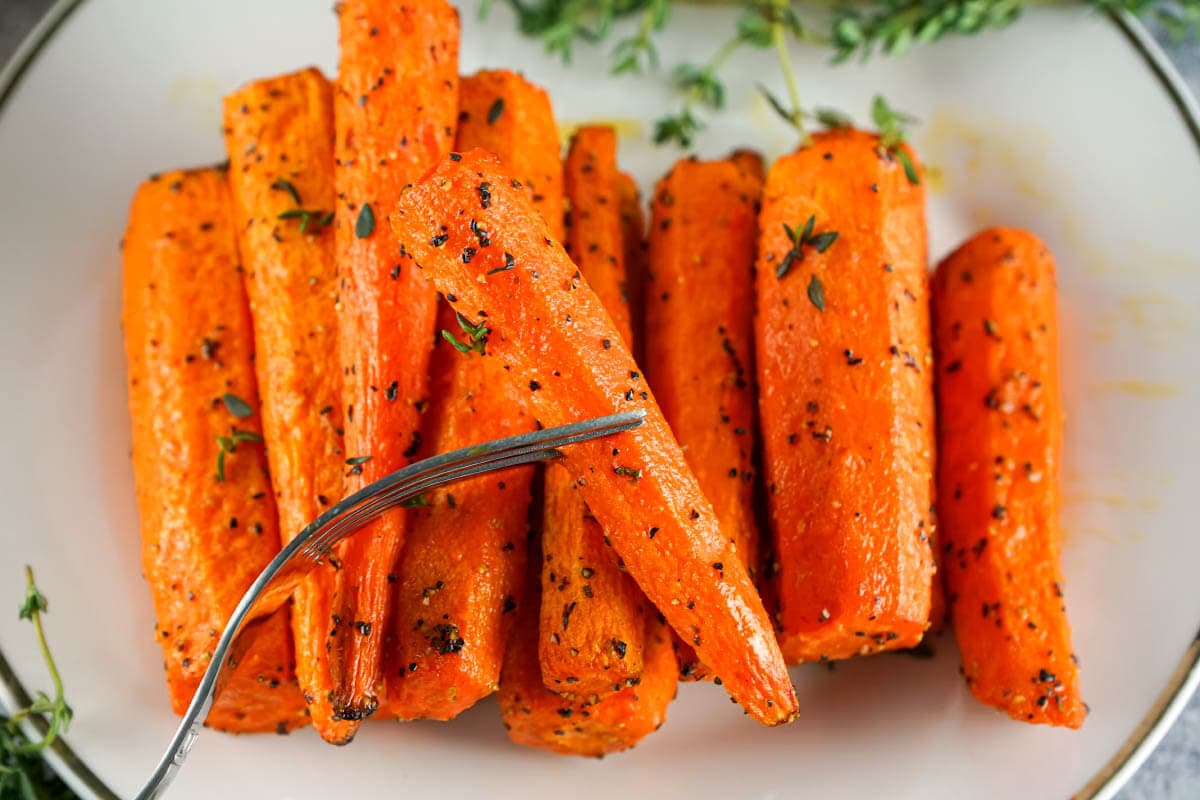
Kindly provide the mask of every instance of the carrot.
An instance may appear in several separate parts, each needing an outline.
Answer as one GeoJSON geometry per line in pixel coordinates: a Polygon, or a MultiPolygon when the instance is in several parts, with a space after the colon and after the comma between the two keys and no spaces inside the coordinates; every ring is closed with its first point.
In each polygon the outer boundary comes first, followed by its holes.
{"type": "Polygon", "coordinates": [[[560,693],[605,696],[635,682],[642,673],[644,657],[645,602],[640,590],[624,571],[622,563],[609,545],[607,531],[589,511],[576,485],[573,473],[562,464],[546,466],[542,531],[543,540],[541,630],[538,645],[544,685],[560,693]]]}
{"type": "Polygon", "coordinates": [[[739,149],[730,154],[729,159],[746,175],[752,180],[760,184],[760,189],[766,178],[766,168],[761,154],[756,151],[747,149],[739,149]]]}
{"type": "Polygon", "coordinates": [[[621,171],[618,175],[618,187],[626,272],[627,295],[633,330],[633,350],[636,361],[642,362],[642,352],[644,348],[645,294],[649,270],[648,243],[646,237],[646,222],[642,207],[639,189],[635,180],[627,173],[621,171]]]}
{"type": "Polygon", "coordinates": [[[449,156],[403,196],[392,221],[398,240],[478,335],[466,334],[499,359],[542,425],[555,425],[618,411],[645,410],[646,420],[635,430],[566,449],[563,461],[627,569],[669,624],[695,645],[699,654],[753,717],[767,724],[786,723],[796,715],[796,700],[769,621],[747,573],[725,537],[619,333],[594,292],[574,275],[577,271],[524,194],[502,173],[496,158],[477,150],[449,156]],[[489,231],[490,243],[464,264],[462,253],[477,244],[477,229],[489,231]]]}
{"type": "MultiPolygon", "coordinates": [[[[335,102],[337,211],[335,256],[344,280],[339,299],[339,340],[344,384],[345,450],[350,459],[367,459],[360,474],[349,476],[349,491],[406,465],[421,449],[421,411],[428,399],[428,370],[436,323],[436,295],[412,269],[383,218],[406,184],[416,179],[451,147],[457,114],[458,20],[456,9],[442,0],[397,5],[389,0],[347,0],[338,5],[341,53],[335,102]]],[[[343,569],[339,571],[333,615],[334,710],[348,720],[368,716],[378,707],[384,632],[389,629],[391,588],[386,577],[392,572],[403,543],[406,516],[401,511],[384,517],[347,544],[343,569]]]]}
{"type": "Polygon", "coordinates": [[[1022,721],[1080,728],[1088,711],[1079,694],[1078,675],[1063,600],[1060,563],[1059,491],[1063,414],[1060,392],[1055,262],[1044,244],[1029,231],[995,228],[974,235],[938,267],[933,288],[938,372],[941,519],[946,588],[965,678],[976,698],[1022,721]]]}
{"type": "MultiPolygon", "coordinates": [[[[389,713],[404,718],[450,719],[496,689],[507,640],[524,579],[532,467],[463,482],[428,496],[432,505],[412,521],[397,573],[396,647],[387,670],[389,713]]],[[[461,80],[458,147],[483,146],[500,156],[519,179],[549,224],[562,225],[562,166],[558,154],[557,126],[545,91],[508,71],[486,71],[461,80]]],[[[433,403],[425,421],[435,453],[534,429],[532,417],[523,409],[523,397],[512,385],[496,357],[458,352],[442,337],[435,348],[430,392],[433,403]]],[[[462,334],[452,310],[443,305],[440,328],[462,334]]]]}
{"type": "MultiPolygon", "coordinates": [[[[254,328],[257,377],[262,396],[262,423],[283,538],[289,541],[323,510],[320,498],[340,498],[343,484],[340,383],[333,298],[336,288],[332,233],[324,223],[334,207],[332,101],[330,84],[313,68],[251,83],[224,99],[225,143],[230,160],[230,185],[254,328]]],[[[316,730],[328,741],[341,744],[352,738],[358,724],[335,719],[329,697],[333,684],[326,650],[335,570],[328,563],[310,574],[293,598],[292,621],[297,677],[316,730]]]]}
{"type": "MultiPolygon", "coordinates": [[[[150,584],[157,618],[155,636],[162,647],[170,701],[176,714],[184,713],[211,659],[213,647],[242,594],[279,549],[277,518],[260,437],[250,315],[237,256],[234,221],[224,172],[215,168],[163,173],[142,184],[133,198],[124,244],[123,320],[133,438],[133,465],[141,523],[143,570],[150,584]]],[[[308,721],[291,666],[288,611],[284,608],[262,622],[260,637],[242,659],[207,720],[209,726],[231,731],[287,731],[308,721]]]]}
{"type": "MultiPolygon", "coordinates": [[[[451,719],[496,690],[505,648],[524,577],[532,468],[526,467],[464,481],[424,495],[429,507],[412,518],[404,550],[396,572],[396,646],[387,663],[387,711],[403,719],[424,718],[451,719]]],[[[435,348],[434,377],[431,390],[434,403],[427,417],[435,451],[443,452],[533,429],[533,418],[522,409],[522,398],[507,380],[498,359],[473,353],[461,354],[444,341],[435,348]]],[[[446,307],[440,321],[445,330],[460,331],[453,311],[446,307]]]]}
{"type": "Polygon", "coordinates": [[[881,149],[874,134],[845,129],[817,134],[811,146],[776,161],[768,174],[762,204],[757,275],[758,312],[756,338],[766,476],[778,571],[780,643],[789,662],[843,658],[918,645],[928,624],[933,570],[931,549],[933,426],[923,187],[909,182],[898,159],[881,149]]]}
{"type": "Polygon", "coordinates": [[[585,126],[577,130],[569,146],[564,171],[565,192],[570,209],[566,237],[563,243],[568,254],[577,265],[609,314],[628,347],[632,341],[632,318],[629,303],[624,227],[621,210],[629,208],[628,189],[622,190],[623,181],[616,164],[616,134],[612,128],[601,126],[585,126]]]}
{"type": "MultiPolygon", "coordinates": [[[[632,747],[663,724],[667,707],[675,695],[678,668],[672,650],[669,630],[656,614],[648,614],[645,620],[646,661],[640,682],[603,697],[580,694],[568,699],[545,687],[538,658],[540,586],[537,581],[529,581],[519,608],[513,636],[505,656],[498,700],[509,737],[516,743],[566,754],[598,757],[632,747]]],[[[540,553],[535,545],[531,550],[532,563],[536,563],[540,553]]]]}
{"type": "MultiPolygon", "coordinates": [[[[541,633],[538,642],[543,681],[552,690],[583,696],[604,696],[638,680],[644,665],[644,599],[608,543],[607,532],[588,511],[569,470],[554,463],[546,468],[542,533],[542,580],[541,633]]],[[[573,137],[566,160],[564,183],[570,212],[566,244],[582,274],[616,324],[624,343],[633,346],[632,318],[627,297],[626,244],[622,183],[616,164],[616,136],[609,127],[583,127],[573,137]]]]}
{"type": "MultiPolygon", "coordinates": [[[[762,186],[761,177],[746,172],[733,160],[704,162],[684,158],[657,185],[653,200],[650,239],[651,278],[647,288],[646,371],[666,418],[684,450],[688,463],[713,507],[722,530],[753,577],[756,570],[759,540],[754,511],[754,479],[755,402],[753,388],[753,271],[757,230],[756,213],[762,186]]],[[[707,674],[685,641],[678,645],[683,676],[697,679],[707,674]]]]}
{"type": "Polygon", "coordinates": [[[461,151],[478,147],[497,155],[510,173],[522,183],[536,208],[541,212],[555,239],[562,240],[564,236],[563,164],[559,156],[559,136],[549,96],[544,89],[528,81],[520,74],[507,70],[483,70],[462,79],[459,86],[459,106],[457,148],[461,151]]]}

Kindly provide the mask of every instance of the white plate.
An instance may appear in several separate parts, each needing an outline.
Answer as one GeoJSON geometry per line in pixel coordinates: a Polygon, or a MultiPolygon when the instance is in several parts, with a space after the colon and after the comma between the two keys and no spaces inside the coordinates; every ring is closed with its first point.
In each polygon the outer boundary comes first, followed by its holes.
{"type": "MultiPolygon", "coordinates": [[[[855,111],[861,119],[876,90],[924,120],[915,141],[941,177],[931,179],[930,222],[935,258],[982,224],[1031,226],[1048,240],[1061,262],[1068,434],[1065,570],[1084,689],[1093,713],[1080,733],[1021,726],[973,702],[958,677],[952,640],[940,639],[933,662],[890,656],[795,671],[804,716],[783,730],[758,729],[710,685],[684,685],[664,729],[635,750],[597,763],[516,748],[504,736],[494,704],[487,701],[454,723],[368,724],[348,749],[327,748],[310,730],[283,738],[204,735],[174,789],[175,798],[308,798],[388,796],[652,797],[656,798],[858,796],[945,798],[1108,796],[1147,748],[1117,755],[1125,742],[1155,742],[1154,720],[1170,717],[1186,695],[1200,613],[1198,492],[1200,443],[1200,261],[1195,246],[1200,207],[1197,123],[1166,64],[1141,34],[1082,11],[1038,11],[1008,31],[919,49],[904,58],[829,68],[825,51],[798,48],[794,54],[807,100],[855,111]]],[[[176,725],[167,707],[147,590],[140,576],[118,316],[119,240],[133,187],[152,170],[222,159],[218,99],[245,80],[314,63],[333,73],[337,29],[328,1],[86,0],[47,38],[5,101],[0,121],[0,351],[0,417],[8,421],[1,461],[0,610],[20,596],[20,564],[32,563],[52,603],[49,630],[77,716],[70,733],[69,780],[97,797],[132,794],[176,725]]],[[[466,8],[462,67],[517,66],[550,89],[561,120],[620,119],[638,123],[622,142],[622,158],[647,188],[675,158],[646,140],[649,121],[675,102],[661,83],[604,77],[603,53],[584,49],[566,70],[514,33],[504,8],[483,25],[466,8]]],[[[755,79],[779,74],[768,53],[746,53],[730,63],[732,105],[697,143],[705,156],[750,144],[777,156],[790,137],[751,90],[755,79]]],[[[713,8],[679,11],[662,48],[665,63],[713,52],[729,29],[731,11],[713,8]]],[[[0,649],[25,687],[46,683],[30,629],[0,612],[0,649]]],[[[15,703],[18,684],[0,662],[0,699],[15,703]]]]}

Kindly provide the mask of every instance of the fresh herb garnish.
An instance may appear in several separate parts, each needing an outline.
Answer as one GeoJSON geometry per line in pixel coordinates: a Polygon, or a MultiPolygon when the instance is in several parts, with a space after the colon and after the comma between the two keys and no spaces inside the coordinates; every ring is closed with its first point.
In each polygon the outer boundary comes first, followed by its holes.
{"type": "Polygon", "coordinates": [[[315,221],[318,227],[322,229],[329,226],[333,222],[334,216],[334,211],[317,210],[304,208],[299,192],[291,182],[283,178],[279,178],[269,187],[274,190],[287,192],[297,208],[285,210],[276,217],[282,220],[300,219],[299,232],[306,233],[310,224],[315,221]]]}
{"type": "Polygon", "coordinates": [[[789,273],[794,265],[803,260],[804,248],[810,247],[820,253],[824,253],[837,239],[840,233],[833,231],[815,233],[815,215],[811,215],[799,231],[784,222],[783,229],[793,245],[784,256],[776,270],[776,277],[781,280],[789,273]]]}
{"type": "Polygon", "coordinates": [[[418,495],[402,502],[400,507],[405,508],[428,507],[432,505],[425,496],[424,494],[418,494],[418,495]]]}
{"type": "Polygon", "coordinates": [[[649,0],[639,17],[638,27],[634,35],[618,42],[612,53],[613,64],[612,68],[613,74],[640,74],[657,68],[659,64],[658,54],[652,38],[653,34],[663,29],[667,21],[669,13],[669,0],[649,0]]]}
{"type": "Polygon", "coordinates": [[[373,456],[371,455],[363,455],[365,456],[360,456],[349,458],[345,460],[346,465],[351,466],[356,466],[364,464],[372,460],[373,456]]]}
{"type": "Polygon", "coordinates": [[[499,97],[490,105],[487,115],[487,121],[489,125],[495,124],[503,114],[505,107],[505,101],[503,97],[499,97]]]}
{"type": "Polygon", "coordinates": [[[334,217],[333,212],[300,208],[286,210],[276,217],[282,220],[300,219],[299,233],[306,233],[311,222],[316,221],[316,226],[323,229],[332,223],[334,217]]]}
{"type": "Polygon", "coordinates": [[[456,313],[457,320],[462,330],[467,336],[467,342],[459,341],[452,332],[443,329],[441,333],[442,337],[461,353],[477,352],[481,355],[485,355],[487,338],[491,330],[482,322],[475,326],[464,316],[460,313],[456,313]]]}
{"type": "Polygon", "coordinates": [[[876,95],[872,104],[872,119],[880,134],[880,146],[899,160],[910,183],[917,186],[920,182],[918,174],[906,151],[901,146],[905,140],[904,126],[914,123],[915,119],[909,115],[893,109],[881,95],[876,95]]]}
{"type": "MultiPolygon", "coordinates": [[[[846,119],[803,110],[787,47],[794,41],[828,49],[834,63],[875,55],[900,56],[912,47],[953,35],[970,35],[1011,25],[1034,0],[857,0],[853,3],[835,3],[831,14],[816,2],[806,9],[803,18],[790,0],[741,0],[742,13],[737,16],[730,38],[706,62],[671,66],[671,82],[683,95],[680,110],[656,120],[653,140],[689,148],[704,125],[697,108],[721,109],[727,94],[719,73],[725,61],[741,47],[775,49],[787,91],[787,103],[759,87],[773,109],[807,142],[804,120],[813,119],[827,127],[843,127],[846,119]]],[[[546,51],[569,64],[576,41],[596,45],[614,36],[618,37],[610,53],[610,70],[615,74],[646,74],[660,68],[655,38],[669,25],[673,0],[505,0],[514,11],[520,32],[540,40],[546,51]]],[[[1200,0],[1081,0],[1080,4],[1105,12],[1127,12],[1140,16],[1153,16],[1178,41],[1200,32],[1200,0]]],[[[480,12],[483,16],[495,0],[481,0],[480,12]]],[[[908,159],[901,149],[896,156],[904,164],[908,159]]],[[[910,180],[917,174],[905,163],[910,180]]]]}
{"type": "Polygon", "coordinates": [[[235,418],[242,419],[249,417],[253,414],[253,410],[247,402],[237,396],[230,393],[224,393],[222,400],[226,408],[235,418]]]}
{"type": "Polygon", "coordinates": [[[25,566],[27,586],[24,599],[19,609],[19,617],[33,624],[40,649],[54,688],[54,698],[39,691],[31,705],[14,713],[11,717],[0,717],[0,797],[27,798],[38,800],[64,800],[75,797],[42,761],[42,754],[69,726],[74,713],[65,700],[61,676],[49,649],[41,616],[49,610],[47,600],[35,584],[32,568],[25,566]],[[30,741],[20,729],[21,721],[39,717],[46,722],[46,731],[40,740],[30,741]]]}
{"type": "Polygon", "coordinates": [[[238,443],[249,442],[263,442],[263,437],[254,431],[242,431],[234,428],[229,436],[215,436],[216,440],[219,446],[217,457],[216,478],[217,482],[225,482],[225,455],[231,453],[236,453],[238,443]]]}
{"type": "Polygon", "coordinates": [[[363,203],[361,207],[355,223],[355,234],[357,238],[367,238],[372,234],[375,228],[375,218],[373,210],[369,203],[363,203]]]}
{"type": "MultiPolygon", "coordinates": [[[[691,78],[701,73],[702,92],[711,98],[718,94],[720,66],[738,47],[775,48],[788,86],[789,105],[772,101],[772,106],[806,138],[801,123],[804,117],[786,51],[790,39],[829,49],[836,64],[856,56],[865,59],[875,54],[899,57],[913,45],[932,42],[950,35],[970,35],[1011,25],[1034,0],[865,0],[834,4],[833,13],[823,13],[818,3],[802,19],[790,0],[742,0],[731,39],[703,66],[686,71],[691,78]]],[[[658,68],[658,52],[653,39],[668,26],[674,0],[506,0],[515,13],[520,32],[541,40],[547,52],[570,62],[575,41],[598,44],[622,29],[633,32],[618,39],[610,54],[610,70],[615,74],[641,74],[658,68]]],[[[1177,41],[1196,34],[1200,27],[1200,0],[1082,0],[1082,4],[1104,12],[1127,12],[1140,16],[1153,15],[1177,41]]],[[[680,111],[657,121],[654,140],[688,146],[704,124],[694,115],[696,80],[675,81],[685,97],[680,111]]],[[[480,11],[484,15],[494,0],[481,0],[480,11]]]]}
{"type": "Polygon", "coordinates": [[[813,306],[823,313],[825,309],[825,300],[823,283],[815,274],[811,276],[807,289],[807,296],[813,306]]]}
{"type": "Polygon", "coordinates": [[[291,197],[295,205],[299,207],[303,205],[300,195],[292,183],[282,178],[278,178],[271,186],[272,189],[277,190],[286,191],[291,197]]]}
{"type": "MultiPolygon", "coordinates": [[[[1017,19],[1028,0],[982,0],[972,3],[954,0],[869,0],[864,2],[839,6],[831,20],[828,43],[835,50],[834,63],[844,62],[856,54],[865,59],[877,52],[889,56],[902,56],[912,45],[935,41],[949,34],[975,34],[985,30],[1005,27],[1017,19]]],[[[1153,0],[1086,0],[1092,4],[1105,9],[1118,7],[1149,6],[1153,0]]]]}

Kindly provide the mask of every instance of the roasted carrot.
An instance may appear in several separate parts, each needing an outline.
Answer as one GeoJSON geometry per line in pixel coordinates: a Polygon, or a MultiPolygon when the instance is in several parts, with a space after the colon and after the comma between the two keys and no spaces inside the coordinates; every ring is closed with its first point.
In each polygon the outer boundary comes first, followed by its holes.
{"type": "MultiPolygon", "coordinates": [[[[334,208],[332,95],[330,85],[317,69],[310,69],[251,83],[224,99],[224,127],[239,248],[245,271],[254,329],[257,377],[262,397],[262,422],[283,540],[289,541],[323,510],[321,498],[340,498],[343,484],[340,377],[336,336],[337,322],[333,299],[336,289],[332,231],[326,223],[334,208]]],[[[331,743],[346,743],[353,735],[358,723],[336,720],[328,697],[333,688],[326,649],[334,579],[334,567],[328,563],[309,575],[294,596],[292,623],[297,677],[317,732],[331,743]]]]}
{"type": "MultiPolygon", "coordinates": [[[[644,662],[645,600],[608,544],[607,533],[588,511],[569,470],[560,464],[547,466],[544,491],[541,632],[538,642],[543,681],[548,688],[585,697],[611,694],[639,678],[644,662]]],[[[609,127],[583,127],[573,137],[566,160],[564,185],[570,210],[565,247],[615,323],[626,346],[633,346],[632,318],[627,296],[626,243],[622,182],[616,164],[616,135],[609,127]]]]}
{"type": "Polygon", "coordinates": [[[615,131],[607,126],[585,126],[576,131],[569,146],[564,169],[564,188],[569,209],[566,240],[562,241],[566,252],[577,265],[609,314],[628,347],[632,341],[632,316],[629,302],[623,212],[629,208],[628,185],[617,168],[617,143],[615,131]]]}
{"type": "MultiPolygon", "coordinates": [[[[451,719],[497,688],[506,643],[524,578],[532,466],[467,480],[426,494],[429,505],[411,519],[406,544],[396,572],[396,646],[387,661],[387,712],[403,719],[424,718],[451,719]]],[[[499,360],[492,356],[458,352],[445,340],[435,347],[431,410],[427,414],[434,450],[442,452],[533,429],[533,418],[523,410],[521,397],[505,376],[499,360]]],[[[446,307],[440,318],[443,329],[461,333],[453,311],[446,307]]]]}
{"type": "MultiPolygon", "coordinates": [[[[384,476],[410,461],[421,449],[421,410],[427,404],[429,359],[435,335],[436,296],[404,256],[383,217],[405,185],[419,177],[452,145],[457,115],[458,75],[458,17],[455,8],[443,0],[398,4],[385,0],[346,0],[338,5],[341,53],[335,103],[337,209],[335,255],[343,280],[338,303],[346,452],[350,459],[365,459],[361,473],[350,476],[348,489],[384,476]]],[[[405,514],[394,512],[348,542],[330,620],[333,629],[334,711],[349,720],[370,715],[378,705],[384,632],[389,629],[391,588],[388,582],[404,541],[405,514]]]]}
{"type": "Polygon", "coordinates": [[[636,360],[641,362],[644,348],[645,296],[649,267],[648,242],[646,236],[646,222],[642,207],[640,194],[636,181],[627,173],[621,171],[618,175],[618,189],[623,238],[628,305],[632,321],[633,351],[636,360]]]}
{"type": "MultiPolygon", "coordinates": [[[[753,505],[754,481],[755,402],[753,388],[753,275],[757,228],[757,210],[763,180],[731,160],[703,162],[684,158],[658,183],[653,197],[650,239],[650,277],[647,293],[645,368],[667,421],[684,449],[688,463],[713,507],[722,530],[753,577],[755,572],[759,540],[753,505]]],[[[678,646],[682,676],[699,679],[706,673],[685,641],[678,646]]]]}
{"type": "MultiPolygon", "coordinates": [[[[672,651],[670,631],[655,612],[647,615],[645,622],[646,661],[640,682],[602,698],[581,693],[569,698],[547,688],[543,682],[538,656],[540,585],[535,581],[529,581],[519,608],[511,642],[505,656],[498,699],[503,719],[510,738],[518,744],[569,754],[598,757],[632,747],[663,724],[668,706],[676,692],[678,668],[672,651]]],[[[536,546],[531,549],[531,563],[536,563],[540,554],[536,546]]]]}
{"type": "Polygon", "coordinates": [[[544,89],[510,70],[482,70],[461,80],[459,88],[459,106],[457,147],[460,151],[479,147],[498,156],[510,174],[522,183],[536,208],[541,212],[555,239],[562,240],[564,213],[563,166],[559,153],[559,136],[549,96],[544,89]]]}
{"type": "MultiPolygon", "coordinates": [[[[133,438],[133,466],[141,520],[143,569],[151,587],[156,615],[155,637],[162,646],[170,700],[175,713],[183,713],[211,659],[218,636],[243,593],[280,547],[277,516],[261,442],[250,314],[237,255],[234,219],[224,172],[218,168],[164,173],[142,184],[133,199],[124,244],[123,320],[133,438]]],[[[284,608],[262,622],[260,636],[238,666],[206,722],[212,727],[235,731],[287,731],[308,721],[293,672],[288,613],[284,608]]]]}
{"type": "Polygon", "coordinates": [[[695,645],[701,658],[754,718],[766,724],[786,723],[796,715],[795,696],[768,618],[749,576],[727,540],[622,338],[594,291],[576,277],[576,267],[557,244],[525,194],[513,186],[496,159],[478,150],[447,158],[405,194],[391,219],[397,235],[417,264],[478,334],[470,338],[501,361],[541,424],[554,425],[619,411],[644,410],[646,421],[632,431],[565,449],[564,464],[631,575],[675,630],[695,645]],[[477,228],[488,230],[491,241],[464,264],[462,252],[477,245],[477,228]]]}
{"type": "Polygon", "coordinates": [[[575,483],[575,474],[562,464],[546,465],[542,528],[543,558],[541,565],[541,633],[538,644],[543,681],[547,687],[565,694],[606,696],[636,681],[642,673],[646,604],[639,588],[625,572],[619,558],[610,545],[606,530],[590,512],[575,483]]]}
{"type": "Polygon", "coordinates": [[[729,159],[747,176],[761,186],[766,180],[766,168],[761,154],[756,151],[747,149],[739,149],[730,154],[729,159]]]}
{"type": "Polygon", "coordinates": [[[1055,263],[1044,243],[1024,230],[995,228],[974,235],[938,267],[934,281],[935,343],[937,350],[942,548],[949,605],[966,681],[977,699],[1022,721],[1079,728],[1086,717],[1063,599],[1060,563],[1059,490],[1063,417],[1060,389],[1055,263]]]}
{"type": "MultiPolygon", "coordinates": [[[[430,506],[412,520],[397,573],[396,647],[387,660],[388,712],[402,718],[451,718],[495,690],[524,575],[532,467],[459,483],[429,496],[430,506]]],[[[562,225],[562,172],[556,123],[545,91],[508,71],[485,71],[462,80],[457,147],[483,146],[503,159],[550,224],[562,225]]],[[[448,340],[440,337],[434,353],[426,431],[436,453],[534,429],[533,418],[523,409],[523,397],[510,382],[497,358],[472,352],[458,353],[448,340]]],[[[460,337],[463,333],[453,311],[443,305],[440,328],[460,337]]],[[[486,232],[480,232],[478,248],[488,241],[486,232]]]]}
{"type": "Polygon", "coordinates": [[[846,658],[919,644],[928,625],[933,571],[931,548],[933,421],[923,187],[908,180],[901,164],[872,134],[845,129],[816,134],[811,145],[774,163],[768,175],[762,203],[757,276],[756,345],[768,496],[778,569],[780,643],[789,662],[846,658]]]}

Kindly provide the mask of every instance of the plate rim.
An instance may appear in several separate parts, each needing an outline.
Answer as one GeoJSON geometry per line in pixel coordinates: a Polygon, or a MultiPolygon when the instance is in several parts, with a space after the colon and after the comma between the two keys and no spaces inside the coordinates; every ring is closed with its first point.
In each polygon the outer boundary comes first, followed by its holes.
{"type": "MultiPolygon", "coordinates": [[[[1142,719],[1118,749],[1092,778],[1072,796],[1072,800],[1111,800],[1145,762],[1177,719],[1200,685],[1200,629],[1198,625],[1196,634],[1188,645],[1176,668],[1142,719]]],[[[1200,105],[1175,66],[1142,22],[1129,12],[1107,12],[1106,16],[1122,33],[1167,92],[1200,152],[1200,105]]],[[[56,0],[20,43],[12,55],[0,68],[0,118],[19,83],[43,49],[84,0],[56,0]]],[[[122,800],[70,747],[65,737],[59,737],[45,753],[45,761],[82,800],[122,800]]],[[[0,649],[0,703],[9,708],[23,708],[33,700],[0,649]]],[[[30,737],[44,736],[46,724],[41,718],[29,718],[21,726],[30,737]]]]}

